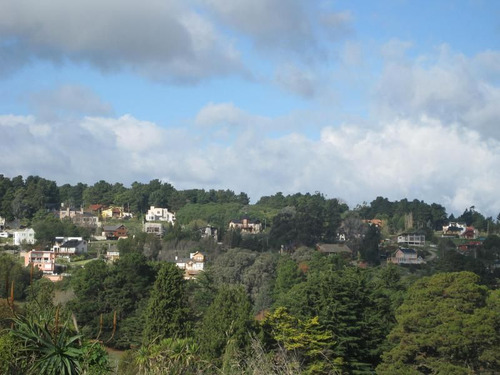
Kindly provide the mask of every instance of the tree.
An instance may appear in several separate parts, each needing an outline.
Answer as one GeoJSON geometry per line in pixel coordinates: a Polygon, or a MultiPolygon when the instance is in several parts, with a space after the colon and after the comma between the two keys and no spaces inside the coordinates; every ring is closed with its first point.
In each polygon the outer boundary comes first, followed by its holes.
{"type": "Polygon", "coordinates": [[[144,335],[146,342],[152,342],[169,337],[176,337],[183,336],[188,318],[188,312],[186,306],[186,302],[185,283],[182,272],[174,263],[163,263],[159,271],[148,301],[148,306],[146,312],[146,319],[144,331],[144,335]]]}
{"type": "Polygon", "coordinates": [[[296,357],[307,374],[325,374],[335,372],[340,370],[344,361],[340,358],[329,360],[331,356],[331,349],[334,344],[331,332],[326,331],[321,326],[318,317],[314,317],[307,320],[303,321],[289,314],[285,308],[279,307],[272,313],[267,315],[261,324],[265,342],[270,350],[277,350],[283,348],[287,351],[293,353],[292,357],[296,357]]]}
{"type": "Polygon", "coordinates": [[[225,362],[229,362],[234,359],[231,355],[244,351],[249,342],[249,332],[254,329],[253,319],[251,316],[251,304],[243,287],[239,286],[222,286],[219,290],[214,300],[206,312],[200,325],[198,332],[198,338],[202,354],[209,360],[213,361],[217,365],[221,365],[225,362]]]}
{"type": "Polygon", "coordinates": [[[500,360],[500,291],[490,291],[484,286],[478,284],[478,276],[470,272],[458,272],[456,273],[445,273],[423,278],[414,283],[408,291],[407,296],[397,313],[397,324],[388,337],[394,347],[383,355],[383,363],[378,366],[377,374],[394,374],[398,373],[411,374],[467,374],[499,370],[500,360]]]}

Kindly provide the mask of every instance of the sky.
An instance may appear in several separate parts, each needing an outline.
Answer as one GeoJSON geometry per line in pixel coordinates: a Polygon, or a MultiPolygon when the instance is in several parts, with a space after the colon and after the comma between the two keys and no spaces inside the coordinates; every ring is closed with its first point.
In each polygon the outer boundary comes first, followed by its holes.
{"type": "Polygon", "coordinates": [[[50,0],[0,0],[0,172],[8,177],[38,175],[61,184],[83,182],[91,185],[100,180],[126,184],[160,179],[178,188],[228,189],[246,192],[254,203],[263,195],[322,192],[327,198],[339,198],[352,207],[382,196],[391,200],[416,199],[443,204],[449,213],[460,213],[472,206],[495,219],[500,210],[500,1],[492,0],[144,0],[140,2],[125,0],[50,0]]]}

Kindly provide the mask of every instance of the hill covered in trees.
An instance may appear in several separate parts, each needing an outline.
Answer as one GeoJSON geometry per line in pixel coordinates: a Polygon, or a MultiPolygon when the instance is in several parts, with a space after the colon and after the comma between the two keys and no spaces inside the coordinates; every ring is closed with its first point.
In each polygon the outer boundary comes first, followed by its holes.
{"type": "Polygon", "coordinates": [[[132,229],[129,238],[115,241],[121,259],[111,263],[92,251],[83,267],[69,264],[66,280],[55,284],[43,279],[41,272],[20,266],[15,256],[0,254],[1,308],[3,329],[0,335],[0,372],[15,374],[108,374],[458,374],[495,373],[500,371],[500,319],[499,268],[494,267],[500,255],[499,221],[487,218],[470,206],[456,219],[439,204],[405,199],[393,202],[380,196],[370,203],[351,208],[338,199],[327,199],[321,193],[267,196],[250,205],[248,195],[227,190],[177,190],[170,184],[155,180],[147,184],[135,183],[128,187],[101,181],[89,187],[83,184],[58,186],[55,182],[32,176],[0,179],[0,214],[11,225],[33,226],[39,235],[35,247],[44,248],[53,235],[81,234],[93,238],[94,232],[53,216],[58,207],[101,205],[125,207],[135,215],[124,222],[132,229]],[[390,239],[403,231],[425,233],[428,245],[418,250],[428,263],[399,267],[384,261],[397,246],[390,239]],[[163,238],[143,233],[139,224],[150,205],[175,210],[177,219],[163,238]],[[457,252],[457,238],[441,237],[442,225],[450,222],[461,222],[479,229],[481,244],[474,253],[457,252]],[[193,251],[202,251],[208,256],[207,268],[194,280],[184,280],[183,272],[174,265],[174,256],[184,256],[193,251]],[[244,216],[262,222],[261,232],[249,234],[227,228],[230,221],[244,216]],[[347,256],[326,254],[317,250],[318,244],[347,244],[353,251],[347,256]],[[117,369],[109,365],[104,346],[125,351],[117,369]],[[199,230],[207,225],[218,228],[218,238],[204,238],[199,230]],[[55,292],[69,296],[63,301],[54,298],[55,292]]]}

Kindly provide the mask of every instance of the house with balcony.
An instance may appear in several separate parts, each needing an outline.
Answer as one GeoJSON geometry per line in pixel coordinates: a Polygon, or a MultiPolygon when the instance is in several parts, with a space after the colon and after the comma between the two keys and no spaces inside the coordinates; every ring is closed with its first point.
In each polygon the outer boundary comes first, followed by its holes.
{"type": "Polygon", "coordinates": [[[25,266],[29,266],[31,263],[34,267],[38,267],[44,274],[53,274],[55,270],[55,253],[51,251],[32,250],[24,254],[24,262],[25,266]]]}
{"type": "Polygon", "coordinates": [[[408,246],[425,246],[425,236],[424,234],[414,233],[403,233],[397,236],[397,243],[400,244],[404,244],[408,246]]]}

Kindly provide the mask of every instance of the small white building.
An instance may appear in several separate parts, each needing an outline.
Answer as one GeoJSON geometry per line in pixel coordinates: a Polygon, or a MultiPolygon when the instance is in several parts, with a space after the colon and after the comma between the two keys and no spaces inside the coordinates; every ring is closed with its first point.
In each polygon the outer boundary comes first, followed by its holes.
{"type": "Polygon", "coordinates": [[[31,228],[26,228],[26,229],[19,231],[15,231],[14,234],[14,245],[29,244],[34,244],[36,240],[35,237],[35,231],[31,228]]]}
{"type": "Polygon", "coordinates": [[[0,216],[0,231],[3,231],[5,228],[5,222],[6,222],[5,218],[4,218],[0,216]]]}
{"type": "Polygon", "coordinates": [[[159,208],[152,206],[151,206],[146,215],[146,221],[162,221],[167,222],[172,224],[174,223],[176,219],[175,217],[175,213],[171,212],[166,208],[159,208]]]}

